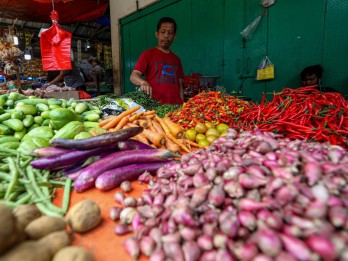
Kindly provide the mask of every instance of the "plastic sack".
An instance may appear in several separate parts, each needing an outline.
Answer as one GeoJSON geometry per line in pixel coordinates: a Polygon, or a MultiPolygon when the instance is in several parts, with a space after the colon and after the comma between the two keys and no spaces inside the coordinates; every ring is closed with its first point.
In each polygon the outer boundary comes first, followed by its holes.
{"type": "Polygon", "coordinates": [[[267,56],[266,56],[262,58],[262,59],[257,70],[257,76],[256,80],[261,80],[274,79],[274,65],[267,56]]]}
{"type": "Polygon", "coordinates": [[[274,4],[275,2],[275,0],[260,0],[260,4],[264,7],[266,7],[266,8],[274,4]]]}
{"type": "Polygon", "coordinates": [[[58,15],[56,11],[52,11],[51,18],[53,23],[52,27],[40,33],[40,44],[42,60],[43,69],[44,71],[59,70],[71,70],[72,68],[70,55],[72,34],[71,33],[60,28],[59,24],[57,23],[58,15]]]}
{"type": "Polygon", "coordinates": [[[262,16],[263,15],[259,15],[240,33],[243,37],[244,38],[248,40],[252,39],[253,34],[258,26],[261,20],[262,16]]]}

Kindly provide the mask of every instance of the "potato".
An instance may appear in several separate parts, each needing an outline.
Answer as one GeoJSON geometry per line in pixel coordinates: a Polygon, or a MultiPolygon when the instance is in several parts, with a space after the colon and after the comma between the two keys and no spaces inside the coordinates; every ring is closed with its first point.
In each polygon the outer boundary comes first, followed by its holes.
{"type": "Polygon", "coordinates": [[[53,232],[64,230],[66,229],[66,223],[63,219],[51,216],[42,216],[38,218],[29,223],[25,228],[25,232],[27,236],[31,239],[39,239],[53,232]]]}
{"type": "Polygon", "coordinates": [[[27,204],[28,205],[21,205],[17,207],[13,210],[13,213],[16,218],[17,222],[19,225],[19,227],[21,227],[24,229],[29,223],[35,219],[36,219],[41,216],[41,212],[40,211],[35,205],[31,205],[27,204]]]}
{"type": "Polygon", "coordinates": [[[76,246],[69,246],[64,248],[63,248],[57,252],[52,261],[94,261],[94,257],[92,253],[83,248],[76,246]]]}
{"type": "Polygon", "coordinates": [[[1,212],[0,219],[0,255],[3,253],[17,242],[18,238],[18,228],[16,224],[16,220],[13,214],[11,209],[6,206],[2,204],[0,204],[0,214],[1,212]]]}
{"type": "Polygon", "coordinates": [[[71,241],[67,232],[68,231],[62,230],[64,231],[58,231],[51,233],[48,235],[38,240],[38,245],[39,243],[40,247],[46,248],[49,253],[51,253],[51,258],[61,249],[71,244],[71,241]]]}
{"type": "Polygon", "coordinates": [[[61,249],[67,246],[71,243],[70,239],[66,231],[57,231],[59,232],[54,232],[44,237],[39,240],[31,240],[25,241],[11,249],[2,256],[0,257],[0,261],[13,261],[17,260],[34,261],[51,261],[54,255],[61,249]]]}
{"type": "Polygon", "coordinates": [[[81,232],[86,232],[94,228],[95,227],[100,223],[101,219],[101,212],[99,207],[94,201],[90,200],[83,200],[74,205],[68,212],[66,216],[66,220],[67,222],[71,227],[73,231],[83,233],[81,232]]]}
{"type": "Polygon", "coordinates": [[[14,247],[7,252],[2,256],[0,256],[0,261],[12,261],[16,260],[35,261],[49,261],[52,259],[52,255],[47,249],[40,247],[39,246],[37,242],[35,241],[29,240],[31,241],[25,241],[14,247]]]}

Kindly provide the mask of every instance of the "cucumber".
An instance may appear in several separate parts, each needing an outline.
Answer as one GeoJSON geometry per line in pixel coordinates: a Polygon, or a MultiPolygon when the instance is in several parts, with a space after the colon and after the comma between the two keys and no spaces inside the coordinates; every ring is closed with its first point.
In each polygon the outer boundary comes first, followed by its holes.
{"type": "Polygon", "coordinates": [[[60,106],[62,105],[62,101],[59,99],[53,98],[49,98],[51,99],[47,99],[48,105],[56,105],[60,106]]]}
{"type": "Polygon", "coordinates": [[[50,120],[51,119],[44,119],[44,120],[41,125],[42,126],[49,126],[50,120]]]}
{"type": "Polygon", "coordinates": [[[100,118],[100,115],[95,113],[91,113],[86,115],[85,114],[84,120],[86,120],[92,122],[98,122],[100,118]]]}
{"type": "Polygon", "coordinates": [[[17,119],[22,120],[24,119],[26,115],[23,111],[19,110],[15,110],[11,115],[11,119],[17,119]]]}
{"type": "Polygon", "coordinates": [[[36,106],[37,110],[41,112],[48,111],[49,109],[48,105],[43,103],[38,103],[40,104],[36,104],[36,106]]]}
{"type": "Polygon", "coordinates": [[[26,117],[22,120],[24,127],[30,127],[33,123],[34,125],[34,117],[31,115],[26,115],[26,117]]]}
{"type": "Polygon", "coordinates": [[[22,131],[24,127],[24,126],[21,120],[17,119],[8,119],[10,120],[3,121],[2,124],[10,128],[14,131],[22,131]]]}
{"type": "Polygon", "coordinates": [[[34,96],[36,98],[32,98],[21,100],[16,102],[17,104],[20,103],[29,105],[33,105],[35,106],[39,104],[43,104],[47,105],[48,103],[46,99],[41,99],[34,96]]]}
{"type": "Polygon", "coordinates": [[[7,120],[11,118],[11,113],[6,113],[6,112],[0,115],[0,122],[5,121],[3,120],[7,120]]]}
{"type": "Polygon", "coordinates": [[[8,142],[19,142],[19,139],[13,136],[2,136],[4,137],[0,137],[0,144],[8,142]]]}
{"type": "Polygon", "coordinates": [[[12,149],[18,149],[19,145],[20,147],[20,142],[18,141],[13,141],[11,142],[6,142],[1,144],[2,149],[3,148],[12,149]]]}
{"type": "Polygon", "coordinates": [[[96,122],[84,121],[83,124],[85,128],[92,128],[99,127],[98,123],[96,122]]]}
{"type": "Polygon", "coordinates": [[[49,104],[49,109],[52,110],[59,108],[62,108],[60,105],[52,104],[50,106],[49,104]]]}
{"type": "Polygon", "coordinates": [[[40,125],[42,125],[42,123],[43,123],[45,119],[43,117],[39,116],[35,116],[34,118],[34,122],[40,125]]]}
{"type": "Polygon", "coordinates": [[[15,110],[20,111],[21,111],[26,115],[36,115],[38,110],[37,109],[34,105],[26,104],[17,104],[15,108],[15,110]]]}
{"type": "Polygon", "coordinates": [[[47,111],[43,111],[41,114],[41,117],[45,119],[50,119],[50,112],[52,111],[48,110],[47,111]]]}
{"type": "Polygon", "coordinates": [[[8,97],[9,100],[15,101],[27,99],[28,98],[24,95],[17,92],[11,92],[8,97]]]}
{"type": "Polygon", "coordinates": [[[75,112],[78,114],[80,114],[88,110],[89,109],[88,105],[84,102],[80,102],[82,103],[78,103],[75,107],[75,112]]]}
{"type": "Polygon", "coordinates": [[[74,139],[84,139],[92,137],[93,135],[88,132],[84,131],[81,132],[75,135],[74,139]]]}
{"type": "Polygon", "coordinates": [[[13,135],[13,137],[18,138],[16,139],[20,140],[24,137],[27,132],[26,128],[23,128],[23,130],[19,132],[15,132],[13,135]]]}
{"type": "Polygon", "coordinates": [[[12,129],[5,125],[1,123],[0,126],[0,135],[12,135],[14,133],[13,129],[12,129]]]}

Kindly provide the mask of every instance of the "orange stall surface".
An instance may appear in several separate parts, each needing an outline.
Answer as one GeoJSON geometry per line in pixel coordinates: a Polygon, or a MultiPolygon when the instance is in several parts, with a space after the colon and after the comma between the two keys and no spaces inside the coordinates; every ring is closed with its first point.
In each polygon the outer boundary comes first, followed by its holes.
{"type": "MultiPolygon", "coordinates": [[[[74,233],[73,245],[80,246],[92,252],[95,257],[95,261],[113,261],[117,260],[130,261],[133,259],[126,253],[123,243],[126,238],[133,234],[128,234],[124,236],[119,236],[113,233],[116,223],[109,218],[109,211],[112,206],[117,206],[118,204],[114,201],[113,197],[116,191],[121,191],[121,189],[119,188],[104,192],[94,188],[87,191],[80,193],[73,191],[71,192],[70,207],[82,200],[90,199],[96,202],[100,206],[102,215],[102,220],[99,226],[88,232],[82,234],[74,233]]],[[[139,184],[138,181],[133,181],[132,184],[133,191],[124,194],[127,196],[132,196],[136,198],[140,197],[143,190],[147,188],[147,184],[139,184]]],[[[63,195],[63,189],[57,189],[56,196],[53,201],[57,206],[61,206],[63,195]]],[[[143,256],[139,260],[147,260],[149,259],[143,256]]]]}

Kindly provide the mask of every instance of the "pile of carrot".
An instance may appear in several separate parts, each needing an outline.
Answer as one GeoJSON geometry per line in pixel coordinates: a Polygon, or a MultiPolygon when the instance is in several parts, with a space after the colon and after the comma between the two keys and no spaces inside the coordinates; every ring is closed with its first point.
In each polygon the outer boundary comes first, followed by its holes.
{"type": "Polygon", "coordinates": [[[179,153],[185,152],[187,153],[191,152],[191,146],[198,147],[198,144],[194,143],[185,138],[184,130],[180,125],[173,122],[169,117],[161,118],[157,116],[155,110],[141,112],[137,112],[141,106],[136,106],[129,109],[116,116],[113,116],[99,122],[99,126],[110,132],[117,131],[126,128],[139,126],[143,127],[143,132],[131,138],[156,148],[164,148],[179,153]]]}

